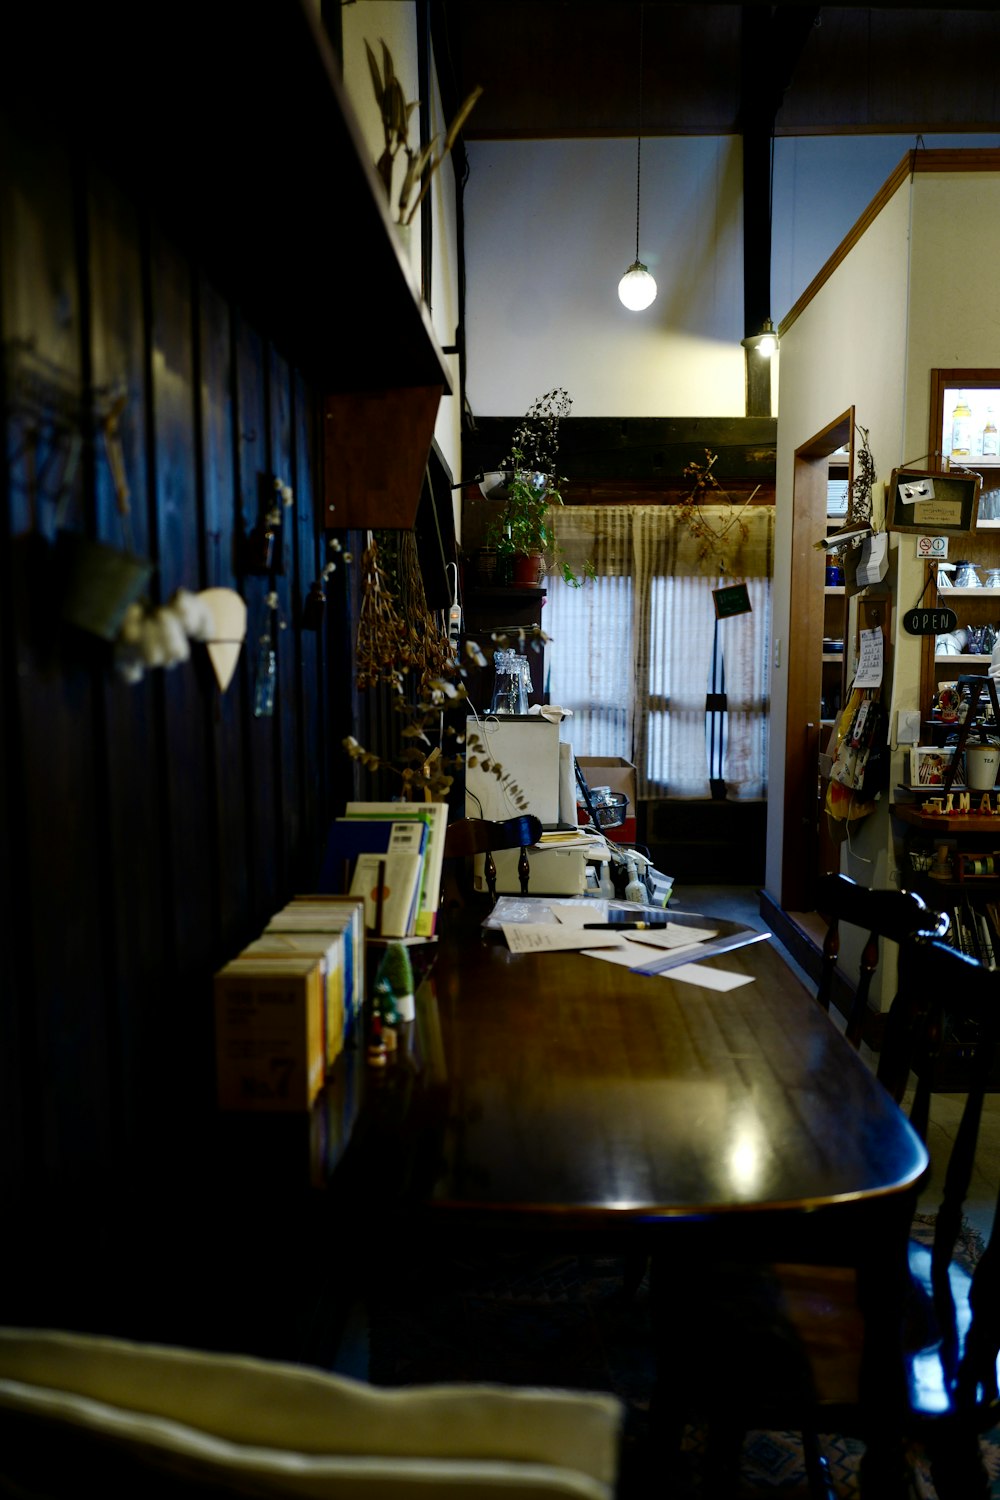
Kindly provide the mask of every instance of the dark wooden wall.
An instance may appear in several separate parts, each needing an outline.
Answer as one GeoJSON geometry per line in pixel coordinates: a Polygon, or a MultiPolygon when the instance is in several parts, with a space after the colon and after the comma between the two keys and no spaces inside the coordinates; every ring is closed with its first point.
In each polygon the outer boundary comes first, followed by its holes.
{"type": "Polygon", "coordinates": [[[5,1188],[117,1180],[121,1167],[182,1159],[214,1099],[211,973],[260,930],[276,907],[317,880],[327,820],[347,792],[348,764],[338,748],[352,721],[347,651],[351,616],[342,569],[331,578],[323,628],[302,629],[301,602],[327,557],[318,490],[318,394],[307,378],[173,240],[135,194],[91,166],[72,141],[19,117],[0,124],[0,329],[7,370],[0,563],[0,1173],[5,1188]],[[220,694],[203,647],[193,644],[191,660],[127,686],[113,668],[109,644],[60,621],[58,525],[120,545],[121,532],[106,454],[88,422],[102,389],[122,383],[128,398],[122,426],[134,548],[153,561],[151,597],[165,602],[177,588],[235,587],[249,605],[248,640],[229,691],[220,694]],[[79,471],[61,518],[55,493],[64,443],[19,410],[15,375],[41,360],[71,406],[76,391],[84,440],[79,471]],[[277,476],[294,487],[271,577],[245,572],[243,542],[277,476]],[[279,598],[278,685],[274,718],[253,717],[254,642],[269,621],[264,597],[273,586],[279,598]]]}

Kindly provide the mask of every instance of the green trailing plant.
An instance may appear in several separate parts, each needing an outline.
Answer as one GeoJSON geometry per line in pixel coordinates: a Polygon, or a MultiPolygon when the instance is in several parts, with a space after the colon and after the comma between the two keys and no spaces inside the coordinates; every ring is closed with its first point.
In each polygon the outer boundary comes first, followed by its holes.
{"type": "MultiPolygon", "coordinates": [[[[510,449],[497,472],[503,483],[496,488],[501,500],[500,510],[490,518],[486,528],[486,542],[496,550],[499,558],[537,555],[555,561],[566,583],[579,587],[581,580],[566,562],[559,563],[550,513],[551,507],[564,504],[561,488],[566,480],[558,476],[559,424],[571,409],[572,399],[564,388],[555,388],[534,401],[512,434],[510,449]]],[[[593,565],[589,562],[584,570],[585,576],[594,577],[593,565]]]]}
{"type": "Polygon", "coordinates": [[[392,56],[384,41],[380,41],[382,68],[366,39],[365,46],[376,101],[380,110],[384,136],[384,150],[375,165],[391,205],[393,198],[393,178],[397,159],[404,161],[404,173],[395,205],[397,223],[409,226],[429,188],[434,175],[454,146],[459,134],[482,91],[481,86],[476,86],[463,102],[448,128],[443,141],[437,134],[424,147],[414,148],[409,143],[410,122],[419,100],[407,101],[394,67],[392,56]]]}

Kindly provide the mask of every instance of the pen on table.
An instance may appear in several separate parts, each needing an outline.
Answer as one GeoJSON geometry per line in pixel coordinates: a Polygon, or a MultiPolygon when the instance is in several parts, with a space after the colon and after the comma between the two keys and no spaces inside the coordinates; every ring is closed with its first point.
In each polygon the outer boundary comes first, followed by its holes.
{"type": "Polygon", "coordinates": [[[582,927],[586,930],[617,930],[621,929],[634,930],[640,930],[667,927],[668,921],[647,922],[643,921],[623,921],[621,922],[583,923],[582,927]]]}

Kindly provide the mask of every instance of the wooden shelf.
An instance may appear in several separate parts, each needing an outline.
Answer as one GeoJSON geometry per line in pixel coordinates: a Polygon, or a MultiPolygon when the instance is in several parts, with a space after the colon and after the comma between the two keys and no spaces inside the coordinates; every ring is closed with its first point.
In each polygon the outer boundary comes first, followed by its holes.
{"type": "MultiPolygon", "coordinates": [[[[337,59],[312,0],[261,0],[251,21],[238,13],[179,0],[138,65],[122,63],[120,19],[115,6],[61,8],[57,25],[44,7],[20,6],[7,39],[10,56],[44,58],[46,120],[60,125],[108,178],[144,201],[154,226],[203,269],[218,291],[234,300],[251,323],[266,329],[277,350],[332,392],[419,386],[451,390],[450,374],[341,77],[337,59]]],[[[8,79],[5,103],[12,116],[38,109],[38,83],[24,67],[8,79]]]]}
{"type": "MultiPolygon", "coordinates": [[[[1000,840],[1000,814],[988,815],[973,813],[932,814],[923,812],[916,804],[896,803],[892,807],[892,813],[902,821],[923,831],[940,835],[947,832],[956,837],[969,834],[990,834],[1000,840]]],[[[952,787],[953,791],[963,789],[952,787]]]]}
{"type": "Polygon", "coordinates": [[[949,598],[985,598],[1000,597],[1000,588],[981,586],[979,587],[967,588],[947,587],[938,589],[938,604],[944,604],[949,598]]]}
{"type": "Polygon", "coordinates": [[[991,655],[977,655],[949,653],[941,656],[935,655],[934,659],[935,665],[944,664],[967,665],[988,664],[991,660],[991,655]]]}
{"type": "MultiPolygon", "coordinates": [[[[844,596],[846,591],[845,586],[841,585],[830,586],[828,585],[823,587],[825,596],[844,596]]],[[[1000,593],[1000,589],[996,592],[1000,593]]]]}
{"type": "Polygon", "coordinates": [[[844,662],[844,652],[837,653],[833,652],[822,652],[822,660],[824,664],[829,663],[834,664],[844,662]]]}

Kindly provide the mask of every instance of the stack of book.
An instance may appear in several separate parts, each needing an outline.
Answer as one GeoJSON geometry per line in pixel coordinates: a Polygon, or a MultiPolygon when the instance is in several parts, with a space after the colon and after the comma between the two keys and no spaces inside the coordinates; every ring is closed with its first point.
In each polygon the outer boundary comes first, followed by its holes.
{"type": "Polygon", "coordinates": [[[357,802],[348,802],[344,816],[332,823],[320,884],[323,890],[354,895],[364,900],[365,927],[369,936],[398,940],[430,939],[436,933],[448,805],[440,802],[357,802]]]}
{"type": "Polygon", "coordinates": [[[311,1108],[338,1056],[359,1027],[366,990],[364,900],[358,896],[322,894],[299,896],[273,916],[262,933],[216,973],[214,983],[217,1092],[220,1107],[226,1110],[302,1111],[311,1108]]]}

